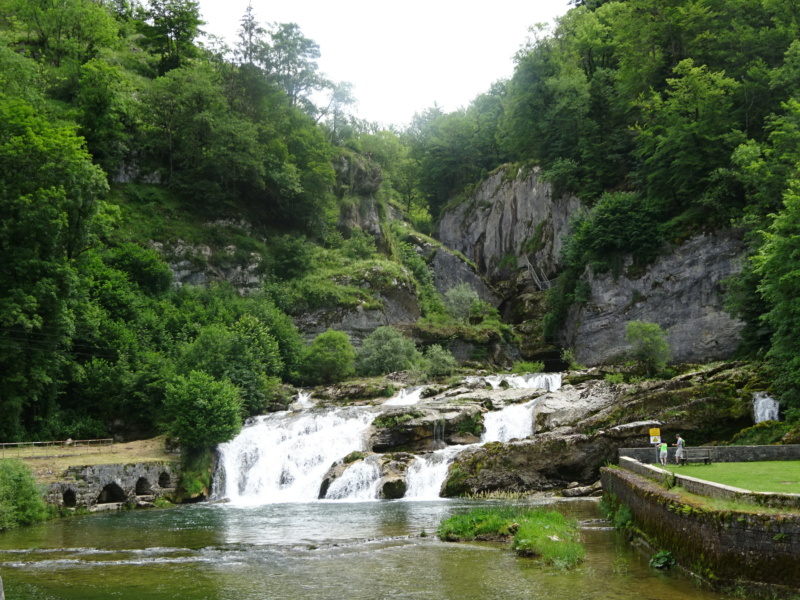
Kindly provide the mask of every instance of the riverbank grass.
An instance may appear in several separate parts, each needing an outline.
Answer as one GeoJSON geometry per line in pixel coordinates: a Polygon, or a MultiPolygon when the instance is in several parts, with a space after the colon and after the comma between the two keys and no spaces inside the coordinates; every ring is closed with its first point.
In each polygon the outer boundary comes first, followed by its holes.
{"type": "Polygon", "coordinates": [[[715,463],[708,465],[695,465],[679,466],[672,464],[668,464],[666,469],[679,474],[685,475],[712,482],[757,492],[790,493],[800,493],[800,461],[765,461],[763,462],[715,463]]]}
{"type": "Polygon", "coordinates": [[[563,568],[575,566],[584,560],[585,550],[580,537],[577,522],[567,518],[559,512],[521,507],[499,507],[495,508],[476,508],[464,514],[455,515],[443,521],[439,526],[438,535],[443,541],[511,541],[511,547],[520,556],[539,558],[545,564],[563,568]]]}

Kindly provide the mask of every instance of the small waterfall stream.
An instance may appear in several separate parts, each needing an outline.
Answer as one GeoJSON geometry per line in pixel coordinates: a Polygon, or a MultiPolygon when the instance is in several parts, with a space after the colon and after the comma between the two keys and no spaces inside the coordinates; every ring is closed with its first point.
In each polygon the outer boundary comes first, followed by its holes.
{"type": "MultiPolygon", "coordinates": [[[[215,498],[228,498],[232,504],[249,505],[312,501],[317,499],[322,480],[332,464],[355,451],[367,451],[366,433],[378,412],[373,408],[315,408],[309,393],[300,392],[292,410],[257,417],[233,440],[219,446],[218,475],[215,479],[215,498]]],[[[433,422],[434,447],[440,444],[442,448],[430,453],[419,455],[408,469],[405,500],[437,500],[450,465],[461,452],[476,445],[446,446],[444,439],[445,420],[433,422]]],[[[332,482],[326,493],[326,500],[364,501],[377,499],[379,492],[382,455],[371,455],[347,468],[343,474],[332,482]]],[[[508,406],[501,410],[487,413],[484,418],[485,431],[480,443],[501,442],[529,437],[533,432],[533,414],[538,398],[526,403],[508,406]]],[[[532,374],[524,376],[502,375],[467,379],[471,382],[480,380],[494,388],[537,388],[554,391],[561,387],[561,374],[532,374]]],[[[382,406],[406,406],[418,404],[425,386],[404,389],[382,406]]]]}
{"type": "Polygon", "coordinates": [[[777,401],[766,392],[753,392],[753,404],[754,422],[757,424],[765,421],[772,420],[776,421],[779,420],[779,405],[777,401]]]}

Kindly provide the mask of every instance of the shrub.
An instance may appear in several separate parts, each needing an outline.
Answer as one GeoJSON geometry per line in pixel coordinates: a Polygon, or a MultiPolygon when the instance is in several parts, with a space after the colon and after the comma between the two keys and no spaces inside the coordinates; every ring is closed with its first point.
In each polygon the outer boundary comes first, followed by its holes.
{"type": "Polygon", "coordinates": [[[404,336],[397,330],[389,326],[384,326],[378,328],[365,339],[356,356],[356,368],[360,375],[379,375],[412,368],[418,359],[419,355],[412,340],[404,336]]]}
{"type": "Polygon", "coordinates": [[[355,351],[347,334],[341,331],[329,330],[315,337],[309,348],[303,363],[303,372],[305,381],[309,383],[334,383],[343,380],[354,373],[355,351]]]}
{"type": "Polygon", "coordinates": [[[611,384],[619,384],[624,383],[625,379],[625,375],[622,373],[607,373],[604,378],[605,381],[611,384]]]}
{"type": "Polygon", "coordinates": [[[428,347],[424,352],[425,374],[429,377],[440,377],[452,374],[456,369],[458,364],[451,352],[443,348],[439,344],[435,344],[428,347]]]}
{"type": "Polygon", "coordinates": [[[636,321],[630,321],[626,327],[626,341],[632,345],[631,355],[637,363],[641,371],[648,374],[654,374],[664,369],[670,356],[670,348],[666,338],[666,333],[658,324],[636,321]]]}
{"type": "Polygon", "coordinates": [[[540,373],[544,371],[544,363],[540,361],[533,362],[521,361],[513,363],[512,369],[511,369],[513,373],[540,373]]]}
{"type": "Polygon", "coordinates": [[[305,236],[294,237],[285,235],[273,241],[272,252],[272,270],[277,277],[284,280],[298,278],[302,276],[311,269],[313,258],[313,252],[311,246],[306,240],[305,236]]]}
{"type": "Polygon", "coordinates": [[[181,445],[191,450],[202,450],[230,440],[241,430],[242,404],[238,388],[228,380],[218,381],[208,374],[192,370],[187,377],[177,376],[174,381],[166,386],[165,405],[166,427],[168,433],[180,439],[181,445]]]}
{"type": "Polygon", "coordinates": [[[473,305],[480,300],[477,293],[468,283],[461,283],[447,291],[444,295],[446,308],[449,314],[460,321],[468,321],[473,305]]]}
{"type": "Polygon", "coordinates": [[[352,230],[350,237],[343,245],[343,253],[350,258],[363,260],[373,257],[377,252],[377,250],[374,238],[368,233],[359,228],[352,230]]]}
{"type": "Polygon", "coordinates": [[[40,491],[29,468],[20,461],[16,460],[0,460],[0,530],[10,529],[22,525],[26,525],[46,519],[47,514],[46,505],[42,499],[40,491]]]}

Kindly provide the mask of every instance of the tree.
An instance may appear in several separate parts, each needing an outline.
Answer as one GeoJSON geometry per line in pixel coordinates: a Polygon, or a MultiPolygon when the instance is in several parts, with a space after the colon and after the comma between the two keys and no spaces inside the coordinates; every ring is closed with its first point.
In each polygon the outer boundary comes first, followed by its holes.
{"type": "Polygon", "coordinates": [[[412,340],[404,336],[396,329],[390,326],[383,326],[378,328],[366,337],[356,356],[356,370],[363,375],[379,375],[408,369],[412,368],[418,359],[419,355],[412,340]]]}
{"type": "Polygon", "coordinates": [[[239,40],[236,45],[235,53],[239,60],[240,64],[254,65],[257,59],[260,49],[263,48],[264,38],[266,31],[257,21],[253,10],[252,3],[248,3],[245,13],[240,20],[240,27],[236,34],[239,40]]]}
{"type": "Polygon", "coordinates": [[[772,331],[771,346],[767,354],[778,375],[777,386],[793,408],[800,408],[800,337],[800,302],[800,259],[797,242],[800,236],[800,184],[796,179],[784,196],[784,208],[775,218],[765,235],[765,241],[759,252],[754,258],[756,272],[761,276],[759,291],[769,310],[763,317],[772,331]]]}
{"type": "Polygon", "coordinates": [[[193,0],[148,0],[149,8],[144,11],[145,22],[141,23],[141,29],[146,45],[159,56],[158,74],[163,75],[169,71],[183,65],[186,61],[197,53],[193,42],[201,32],[199,27],[205,23],[200,18],[199,3],[193,0]]]}
{"type": "Polygon", "coordinates": [[[666,338],[667,334],[660,326],[654,323],[635,321],[631,321],[626,324],[626,341],[632,346],[631,355],[637,362],[642,371],[651,375],[660,372],[665,368],[670,356],[670,347],[666,338]]]}
{"type": "Polygon", "coordinates": [[[23,462],[16,460],[5,459],[0,461],[0,531],[44,520],[47,516],[47,511],[38,486],[29,468],[23,462]]]}
{"type": "Polygon", "coordinates": [[[305,380],[310,383],[335,383],[345,379],[354,373],[355,351],[346,333],[334,330],[329,330],[315,337],[309,348],[304,361],[303,371],[305,380]]]}
{"type": "Polygon", "coordinates": [[[468,321],[474,304],[480,300],[476,291],[467,283],[461,283],[444,293],[445,304],[450,315],[456,319],[462,321],[468,321]]]}
{"type": "Polygon", "coordinates": [[[296,23],[273,24],[270,34],[271,44],[262,46],[261,63],[270,80],[286,92],[291,106],[301,108],[310,113],[314,108],[309,96],[314,92],[329,87],[329,83],[318,71],[317,59],[321,56],[319,46],[316,42],[304,36],[296,23]]]}
{"type": "Polygon", "coordinates": [[[202,450],[230,440],[241,431],[242,417],[242,402],[237,387],[228,381],[218,381],[208,374],[192,370],[187,376],[179,376],[171,383],[167,385],[165,401],[165,428],[169,434],[179,439],[182,446],[191,451],[202,450]]]}
{"type": "Polygon", "coordinates": [[[50,125],[26,104],[0,96],[0,252],[3,258],[0,264],[0,410],[0,439],[19,439],[43,420],[53,409],[60,371],[65,363],[75,325],[76,311],[79,302],[79,269],[92,236],[92,224],[100,195],[108,189],[104,174],[91,160],[82,143],[70,128],[50,125]]]}

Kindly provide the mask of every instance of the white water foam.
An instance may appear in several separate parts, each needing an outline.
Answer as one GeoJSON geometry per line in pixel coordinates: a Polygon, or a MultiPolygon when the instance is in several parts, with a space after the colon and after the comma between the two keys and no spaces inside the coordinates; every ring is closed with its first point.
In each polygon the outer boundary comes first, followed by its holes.
{"type": "Polygon", "coordinates": [[[322,479],[333,462],[354,451],[366,451],[365,434],[374,416],[370,411],[356,408],[321,411],[304,411],[300,414],[278,413],[258,417],[253,425],[244,429],[233,441],[219,445],[220,465],[224,472],[224,490],[219,490],[232,504],[257,505],[284,502],[307,502],[317,499],[322,479]]]}
{"type": "Polygon", "coordinates": [[[484,414],[484,433],[481,439],[482,443],[493,442],[506,442],[516,438],[523,439],[533,435],[533,412],[539,398],[526,403],[508,406],[500,410],[484,414]]]}
{"type": "Polygon", "coordinates": [[[299,389],[297,398],[295,402],[291,407],[295,410],[302,410],[312,408],[316,405],[311,399],[311,392],[306,392],[299,389]]]}
{"type": "Polygon", "coordinates": [[[417,404],[421,399],[421,395],[426,386],[419,386],[417,387],[410,387],[402,389],[394,396],[383,403],[383,406],[404,406],[417,404]]]}
{"type": "Polygon", "coordinates": [[[562,377],[560,373],[533,373],[523,375],[507,374],[484,376],[486,377],[469,377],[465,378],[465,382],[471,383],[482,382],[489,385],[495,390],[504,387],[515,389],[531,389],[536,388],[543,389],[549,392],[559,390],[562,384],[562,377]]]}
{"type": "Polygon", "coordinates": [[[450,465],[460,453],[469,448],[478,446],[475,444],[466,446],[450,446],[425,455],[420,455],[409,468],[407,474],[407,489],[404,500],[439,500],[441,488],[445,479],[450,465]]]}
{"type": "Polygon", "coordinates": [[[352,465],[338,478],[332,482],[325,495],[325,500],[336,500],[363,501],[374,500],[378,498],[381,473],[378,465],[379,455],[373,455],[352,465]]]}
{"type": "Polygon", "coordinates": [[[772,420],[776,421],[779,420],[779,406],[777,401],[766,392],[753,392],[753,402],[754,422],[757,424],[765,421],[772,420]]]}

